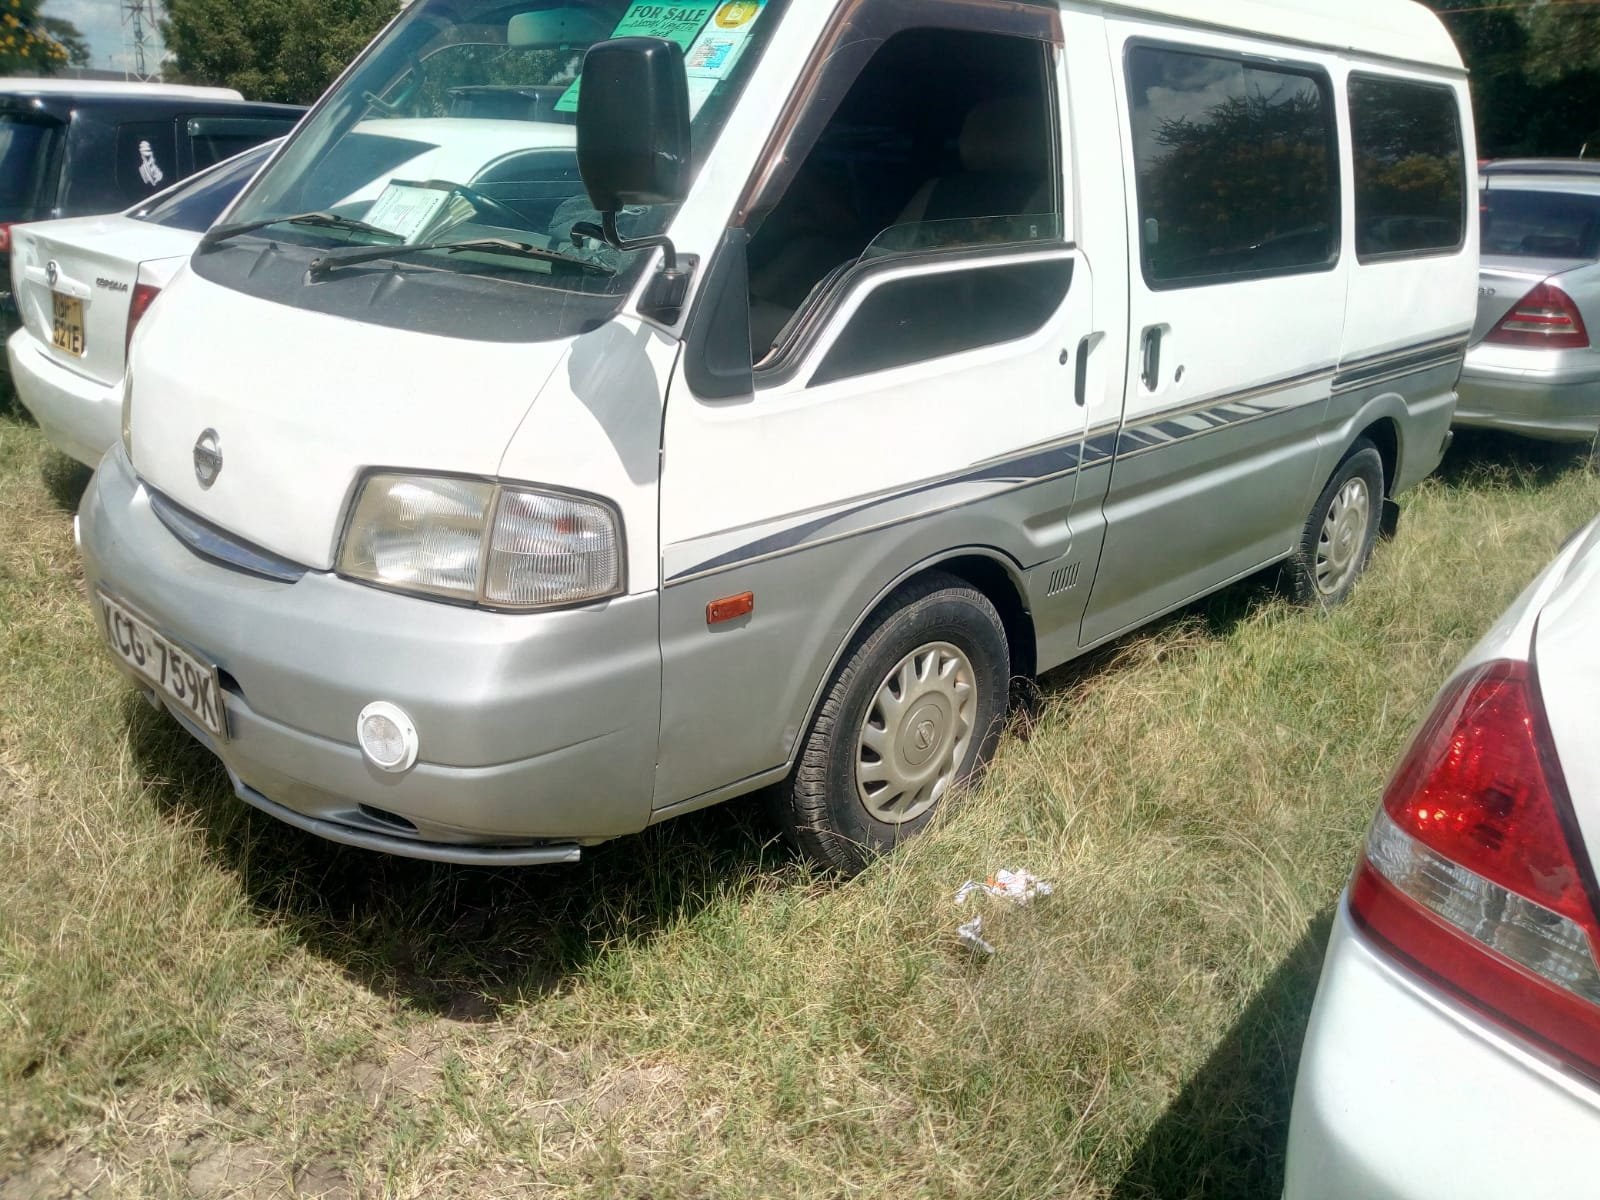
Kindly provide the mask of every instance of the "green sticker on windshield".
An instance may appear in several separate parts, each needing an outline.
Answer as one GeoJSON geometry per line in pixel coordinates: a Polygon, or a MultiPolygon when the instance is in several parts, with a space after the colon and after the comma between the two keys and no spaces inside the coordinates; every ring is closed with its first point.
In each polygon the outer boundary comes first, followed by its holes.
{"type": "MultiPolygon", "coordinates": [[[[719,6],[720,0],[692,0],[676,4],[644,3],[635,1],[619,21],[612,33],[612,38],[631,37],[655,37],[675,42],[687,52],[715,9],[719,6]]],[[[577,111],[581,78],[572,83],[555,104],[555,111],[571,113],[577,111]]]]}

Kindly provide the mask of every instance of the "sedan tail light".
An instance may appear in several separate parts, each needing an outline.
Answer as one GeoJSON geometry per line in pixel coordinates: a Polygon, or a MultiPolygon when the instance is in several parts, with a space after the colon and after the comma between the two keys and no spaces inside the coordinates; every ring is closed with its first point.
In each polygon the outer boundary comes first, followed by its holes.
{"type": "Polygon", "coordinates": [[[1591,345],[1581,313],[1572,299],[1555,284],[1545,281],[1535,286],[1502,317],[1484,339],[1487,343],[1505,345],[1554,349],[1581,349],[1591,345]]]}
{"type": "Polygon", "coordinates": [[[1384,948],[1491,1019],[1593,1079],[1600,1080],[1600,972],[1595,878],[1576,826],[1531,666],[1501,659],[1470,672],[1448,690],[1418,734],[1387,789],[1350,887],[1350,909],[1358,924],[1384,948]]]}
{"type": "Polygon", "coordinates": [[[12,223],[0,222],[0,253],[8,253],[11,249],[11,237],[12,223]]]}
{"type": "Polygon", "coordinates": [[[159,286],[143,283],[136,283],[131,295],[128,312],[125,336],[125,352],[131,344],[131,339],[138,324],[162,290],[159,286]]]}

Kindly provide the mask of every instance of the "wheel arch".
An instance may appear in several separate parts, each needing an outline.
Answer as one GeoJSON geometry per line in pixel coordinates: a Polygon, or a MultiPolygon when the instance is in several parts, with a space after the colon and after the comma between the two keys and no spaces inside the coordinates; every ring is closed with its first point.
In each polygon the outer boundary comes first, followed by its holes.
{"type": "MultiPolygon", "coordinates": [[[[810,731],[829,684],[847,654],[855,646],[864,627],[876,616],[901,588],[931,573],[944,573],[962,580],[986,596],[997,610],[1006,633],[1010,656],[1011,677],[1033,675],[1036,661],[1036,637],[1032,615],[1026,603],[1022,568],[1012,557],[994,547],[975,545],[948,549],[908,567],[879,589],[853,622],[846,636],[841,639],[816,685],[800,729],[810,731]]],[[[803,731],[791,747],[786,766],[792,769],[807,737],[803,731]]]]}

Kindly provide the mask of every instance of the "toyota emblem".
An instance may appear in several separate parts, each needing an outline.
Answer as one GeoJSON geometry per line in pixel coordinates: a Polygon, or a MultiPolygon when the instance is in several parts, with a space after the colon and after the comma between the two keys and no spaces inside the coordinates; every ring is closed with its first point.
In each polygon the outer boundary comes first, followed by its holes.
{"type": "Polygon", "coordinates": [[[223,465],[223,458],[220,448],[220,439],[215,429],[205,429],[195,443],[193,451],[193,461],[196,478],[202,489],[209,489],[214,483],[219,475],[223,465]]]}
{"type": "Polygon", "coordinates": [[[57,284],[59,277],[59,268],[58,264],[54,259],[47,262],[46,271],[47,281],[52,288],[57,284]]]}

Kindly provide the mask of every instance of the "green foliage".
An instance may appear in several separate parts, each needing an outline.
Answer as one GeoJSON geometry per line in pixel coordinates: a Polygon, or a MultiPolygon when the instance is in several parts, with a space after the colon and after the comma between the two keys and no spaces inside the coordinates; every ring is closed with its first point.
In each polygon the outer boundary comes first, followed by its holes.
{"type": "Polygon", "coordinates": [[[68,22],[44,18],[39,11],[41,0],[0,0],[0,75],[50,75],[71,61],[78,62],[73,49],[81,49],[87,59],[87,53],[78,31],[68,22]],[[71,39],[73,48],[64,43],[63,36],[71,39]]]}
{"type": "Polygon", "coordinates": [[[310,104],[398,10],[398,0],[168,0],[162,32],[174,65],[166,74],[177,81],[232,86],[251,99],[310,104]]]}
{"type": "Polygon", "coordinates": [[[1451,32],[1469,69],[1480,154],[1484,157],[1527,155],[1576,155],[1588,144],[1590,154],[1600,153],[1600,9],[1552,3],[1513,3],[1487,8],[1483,0],[1427,0],[1451,32]]]}

